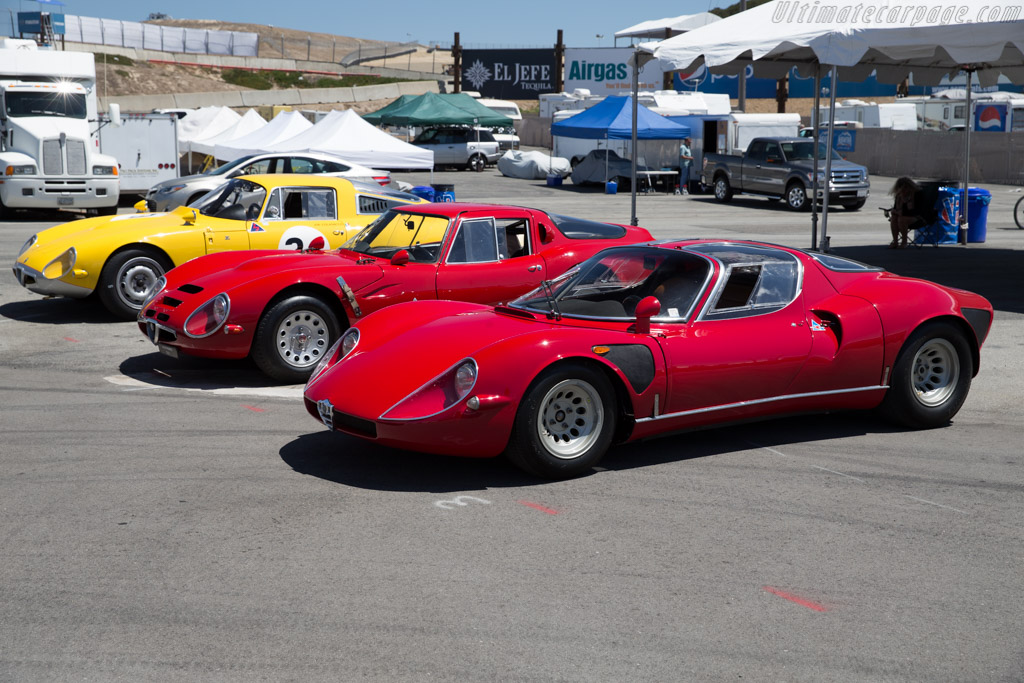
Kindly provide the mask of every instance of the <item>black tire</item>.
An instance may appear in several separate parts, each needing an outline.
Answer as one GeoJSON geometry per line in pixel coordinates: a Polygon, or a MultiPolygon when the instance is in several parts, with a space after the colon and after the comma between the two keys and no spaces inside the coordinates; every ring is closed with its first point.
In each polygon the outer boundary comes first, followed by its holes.
{"type": "Polygon", "coordinates": [[[720,175],[714,181],[713,190],[714,188],[714,195],[716,200],[723,203],[731,201],[733,194],[728,178],[720,175]]]}
{"type": "Polygon", "coordinates": [[[917,429],[927,429],[946,425],[959,411],[969,392],[973,374],[973,357],[970,346],[963,332],[951,323],[933,322],[924,325],[911,335],[900,351],[892,372],[889,388],[880,408],[886,418],[900,425],[917,429]]]}
{"type": "Polygon", "coordinates": [[[467,169],[474,172],[483,172],[486,166],[486,158],[479,154],[474,154],[469,159],[467,163],[467,169]]]}
{"type": "Polygon", "coordinates": [[[1016,203],[1014,209],[1014,219],[1018,229],[1024,229],[1024,197],[1021,197],[1016,203]]]}
{"type": "Polygon", "coordinates": [[[105,216],[116,215],[118,211],[118,207],[116,204],[108,207],[100,207],[95,210],[97,216],[105,216]]]}
{"type": "Polygon", "coordinates": [[[801,182],[793,182],[786,187],[785,200],[787,205],[791,210],[798,211],[804,211],[809,209],[810,203],[808,200],[806,187],[801,182]]]}
{"type": "Polygon", "coordinates": [[[0,220],[9,220],[10,218],[11,211],[3,204],[2,200],[0,200],[0,220]]]}
{"type": "Polygon", "coordinates": [[[122,319],[135,320],[146,297],[157,280],[174,266],[164,254],[148,249],[129,248],[115,253],[104,264],[98,282],[97,291],[103,305],[112,313],[122,319]]]}
{"type": "Polygon", "coordinates": [[[510,461],[525,471],[544,478],[561,479],[578,476],[592,469],[604,456],[611,444],[618,416],[614,388],[603,373],[582,363],[568,362],[547,369],[532,382],[519,406],[506,454],[510,461]]]}
{"type": "Polygon", "coordinates": [[[844,209],[850,211],[857,211],[861,209],[866,203],[866,199],[862,199],[852,203],[848,203],[843,205],[844,209]]]}
{"type": "Polygon", "coordinates": [[[253,360],[264,373],[276,380],[291,383],[302,383],[306,381],[317,364],[340,336],[342,329],[337,317],[330,307],[320,299],[313,296],[300,295],[286,298],[272,305],[263,315],[257,327],[251,353],[253,360]]]}

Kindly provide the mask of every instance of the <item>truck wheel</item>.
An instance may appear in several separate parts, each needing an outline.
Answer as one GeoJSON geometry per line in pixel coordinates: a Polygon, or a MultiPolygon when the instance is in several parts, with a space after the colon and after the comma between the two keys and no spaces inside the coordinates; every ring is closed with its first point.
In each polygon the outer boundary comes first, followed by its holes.
{"type": "Polygon", "coordinates": [[[785,199],[789,208],[795,211],[802,211],[807,209],[809,205],[806,189],[800,182],[794,182],[787,187],[786,192],[785,199]]]}
{"type": "Polygon", "coordinates": [[[0,199],[0,220],[8,220],[10,216],[10,212],[3,203],[0,199]]]}
{"type": "Polygon", "coordinates": [[[482,155],[476,154],[469,158],[467,165],[467,169],[478,173],[484,171],[486,164],[486,159],[482,155]]]}
{"type": "Polygon", "coordinates": [[[116,204],[108,207],[100,207],[96,209],[96,216],[103,216],[116,215],[118,210],[118,206],[116,204]]]}
{"type": "Polygon", "coordinates": [[[720,176],[714,180],[714,193],[716,201],[727,202],[731,201],[733,194],[729,181],[725,176],[720,176]]]}
{"type": "Polygon", "coordinates": [[[112,255],[103,266],[98,282],[97,291],[103,305],[113,314],[123,319],[132,320],[137,316],[143,303],[157,280],[174,266],[163,254],[144,249],[126,249],[112,255]]]}

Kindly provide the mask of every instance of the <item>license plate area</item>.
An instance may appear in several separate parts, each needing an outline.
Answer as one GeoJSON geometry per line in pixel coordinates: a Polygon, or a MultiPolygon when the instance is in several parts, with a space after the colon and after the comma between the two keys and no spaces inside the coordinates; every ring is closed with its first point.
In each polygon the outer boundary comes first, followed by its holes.
{"type": "Polygon", "coordinates": [[[158,349],[160,353],[168,356],[174,359],[179,359],[179,353],[177,348],[166,344],[158,344],[158,349]]]}
{"type": "Polygon", "coordinates": [[[74,198],[69,196],[62,196],[58,198],[58,205],[65,206],[69,206],[74,204],[74,198]]]}

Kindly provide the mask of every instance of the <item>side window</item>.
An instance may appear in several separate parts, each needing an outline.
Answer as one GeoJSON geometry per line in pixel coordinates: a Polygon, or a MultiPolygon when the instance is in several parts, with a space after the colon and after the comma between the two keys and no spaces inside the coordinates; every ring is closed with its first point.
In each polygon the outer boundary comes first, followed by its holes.
{"type": "Polygon", "coordinates": [[[496,236],[497,227],[492,219],[478,219],[474,220],[463,220],[453,242],[448,258],[448,263],[473,263],[492,262],[498,260],[498,252],[496,236]]]}
{"type": "Polygon", "coordinates": [[[771,142],[766,144],[765,149],[765,160],[768,161],[772,160],[781,161],[782,159],[782,154],[778,143],[771,142]]]}
{"type": "Polygon", "coordinates": [[[294,157],[290,159],[290,173],[315,173],[312,161],[306,158],[294,157]]]}
{"type": "Polygon", "coordinates": [[[514,258],[530,254],[528,219],[500,219],[496,221],[496,227],[498,250],[501,259],[514,258]]]}
{"type": "Polygon", "coordinates": [[[782,261],[770,261],[762,264],[752,265],[735,265],[729,268],[726,282],[713,306],[707,314],[708,319],[720,319],[744,317],[769,313],[782,309],[795,299],[797,295],[799,275],[798,265],[794,262],[782,261]]]}
{"type": "Polygon", "coordinates": [[[280,194],[280,215],[285,220],[297,220],[301,219],[316,220],[335,220],[337,215],[336,200],[333,189],[325,188],[279,188],[274,190],[274,195],[280,194]]]}
{"type": "Polygon", "coordinates": [[[731,268],[726,283],[715,304],[712,312],[716,313],[732,309],[747,307],[750,302],[761,274],[761,265],[754,266],[740,266],[731,268]]]}
{"type": "Polygon", "coordinates": [[[273,173],[273,163],[274,159],[265,159],[247,164],[232,175],[234,176],[241,175],[264,174],[273,173]]]}
{"type": "Polygon", "coordinates": [[[264,220],[282,220],[282,202],[283,188],[274,188],[271,193],[264,212],[264,220]]]}
{"type": "Polygon", "coordinates": [[[350,167],[337,162],[322,160],[313,160],[311,173],[342,173],[350,170],[350,167]]]}
{"type": "Polygon", "coordinates": [[[764,160],[764,153],[765,145],[764,141],[755,141],[750,144],[747,153],[748,158],[752,160],[764,160]]]}

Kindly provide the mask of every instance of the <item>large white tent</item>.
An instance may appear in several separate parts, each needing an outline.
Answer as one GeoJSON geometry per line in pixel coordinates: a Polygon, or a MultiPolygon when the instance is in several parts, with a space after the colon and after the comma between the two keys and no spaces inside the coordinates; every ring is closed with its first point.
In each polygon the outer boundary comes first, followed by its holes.
{"type": "Polygon", "coordinates": [[[217,159],[226,160],[232,160],[242,156],[265,152],[280,142],[296,136],[312,127],[312,123],[300,113],[295,111],[282,111],[264,126],[248,134],[229,141],[216,143],[213,154],[217,159]]]}
{"type": "Polygon", "coordinates": [[[720,20],[718,16],[708,12],[647,21],[615,32],[614,37],[616,41],[620,38],[641,38],[658,39],[672,37],[704,26],[720,20]]]}
{"type": "MultiPolygon", "coordinates": [[[[639,46],[669,69],[690,70],[704,63],[712,73],[736,74],[751,65],[756,75],[779,79],[795,64],[802,76],[820,78],[824,69],[830,69],[833,80],[863,80],[874,72],[881,82],[897,83],[912,74],[916,85],[938,85],[942,78],[966,70],[969,84],[975,74],[982,86],[995,85],[1001,74],[1015,83],[1024,83],[1024,24],[1019,5],[994,5],[976,0],[967,0],[957,5],[931,0],[905,5],[866,5],[859,0],[837,0],[826,5],[783,0],[773,1],[680,36],[639,46]]],[[[970,133],[964,136],[965,151],[963,189],[965,197],[969,178],[970,133]]],[[[821,248],[828,249],[827,226],[828,202],[825,196],[821,248]]],[[[966,210],[961,211],[962,234],[966,234],[966,210]]],[[[826,175],[830,167],[831,148],[826,161],[826,175]]],[[[834,107],[835,87],[830,93],[834,107]]],[[[813,226],[816,241],[816,217],[813,226]]]]}
{"type": "Polygon", "coordinates": [[[267,125],[266,121],[254,109],[249,109],[235,124],[219,133],[191,140],[191,151],[206,155],[214,155],[216,144],[221,143],[226,143],[251,133],[267,125]]]}
{"type": "Polygon", "coordinates": [[[198,109],[189,113],[178,122],[178,138],[179,152],[185,154],[191,151],[190,145],[194,140],[215,136],[230,128],[243,117],[227,107],[217,106],[210,106],[198,109]]]}
{"type": "Polygon", "coordinates": [[[433,152],[410,144],[396,138],[367,122],[352,110],[331,112],[314,126],[294,137],[280,142],[268,149],[272,151],[318,151],[336,154],[352,162],[374,168],[389,169],[433,169],[433,152]]]}

